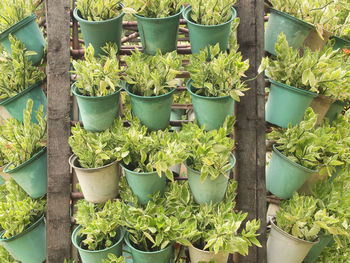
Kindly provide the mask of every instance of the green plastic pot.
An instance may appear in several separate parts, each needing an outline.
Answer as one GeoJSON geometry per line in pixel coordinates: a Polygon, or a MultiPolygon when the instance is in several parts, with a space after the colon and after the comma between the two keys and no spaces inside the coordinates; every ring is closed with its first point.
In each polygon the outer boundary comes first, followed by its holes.
{"type": "Polygon", "coordinates": [[[133,15],[136,17],[142,45],[144,53],[151,55],[155,55],[158,48],[162,54],[176,50],[177,48],[178,33],[180,16],[182,11],[182,9],[178,13],[172,16],[167,17],[163,18],[151,18],[145,17],[135,14],[133,15]]]}
{"type": "Polygon", "coordinates": [[[37,54],[29,56],[29,60],[35,65],[39,63],[42,59],[44,55],[44,51],[46,44],[45,40],[42,33],[36,20],[36,14],[32,14],[25,18],[9,28],[0,34],[0,43],[6,50],[8,52],[12,55],[11,44],[9,38],[9,34],[13,35],[19,40],[24,43],[25,46],[28,51],[33,51],[37,54]]]}
{"type": "Polygon", "coordinates": [[[192,7],[188,5],[183,11],[183,16],[187,23],[189,31],[190,42],[191,46],[191,50],[193,54],[200,53],[200,50],[204,49],[210,45],[214,46],[219,42],[221,52],[225,52],[228,47],[228,42],[230,34],[232,21],[236,18],[237,12],[233,7],[231,8],[232,14],[231,19],[223,24],[215,25],[201,25],[194,22],[191,16],[192,7]]]}
{"type": "Polygon", "coordinates": [[[302,166],[292,161],[276,149],[274,144],[273,146],[273,150],[270,162],[266,168],[266,186],[269,191],[276,196],[283,199],[287,199],[291,198],[294,192],[299,190],[300,188],[312,174],[317,172],[317,170],[312,170],[302,166]]]}
{"type": "Polygon", "coordinates": [[[142,204],[147,204],[148,201],[152,199],[152,195],[159,191],[163,195],[165,190],[166,184],[166,177],[164,173],[160,178],[157,172],[150,172],[142,173],[136,172],[129,170],[126,166],[121,164],[125,174],[126,179],[133,193],[138,197],[138,201],[142,204]]]}
{"type": "Polygon", "coordinates": [[[4,107],[1,113],[1,118],[6,119],[12,117],[18,120],[23,122],[23,112],[26,108],[27,103],[28,99],[33,99],[33,108],[31,116],[31,121],[37,124],[36,115],[35,111],[38,110],[39,106],[43,104],[44,110],[44,117],[46,114],[46,110],[47,100],[44,92],[42,88],[40,82],[27,88],[21,92],[14,96],[6,99],[0,102],[0,107],[4,107]]]}
{"type": "Polygon", "coordinates": [[[339,49],[348,48],[350,49],[350,41],[344,39],[339,37],[334,36],[332,37],[331,38],[331,39],[335,39],[335,43],[333,47],[333,50],[339,49]]]}
{"type": "Polygon", "coordinates": [[[339,101],[335,101],[330,107],[328,111],[325,116],[327,118],[331,121],[331,122],[335,120],[340,113],[341,115],[341,113],[348,104],[344,102],[339,101]]]}
{"type": "Polygon", "coordinates": [[[14,236],[10,238],[2,238],[3,232],[0,236],[0,242],[3,247],[10,253],[13,258],[23,263],[40,263],[46,261],[46,229],[44,215],[32,225],[19,234],[14,236]]]}
{"type": "Polygon", "coordinates": [[[74,18],[80,23],[80,27],[86,47],[90,44],[94,47],[96,57],[102,54],[105,54],[102,49],[106,44],[108,42],[115,43],[118,45],[119,51],[121,46],[122,24],[124,13],[123,11],[118,17],[102,21],[91,21],[83,19],[79,10],[75,7],[73,14],[74,18]]]}
{"type": "Polygon", "coordinates": [[[212,181],[209,174],[202,184],[201,179],[200,181],[201,172],[193,169],[189,165],[188,160],[184,163],[187,169],[187,174],[189,186],[194,198],[195,202],[199,204],[209,204],[210,202],[215,203],[222,201],[225,195],[228,183],[230,172],[236,163],[236,159],[232,153],[230,156],[231,167],[226,171],[227,176],[221,175],[212,181]]]}
{"type": "Polygon", "coordinates": [[[135,248],[130,243],[128,235],[125,235],[125,239],[124,237],[125,242],[129,248],[130,248],[133,260],[134,263],[169,263],[174,253],[174,248],[172,243],[162,250],[150,252],[142,251],[135,248]]]}
{"type": "Polygon", "coordinates": [[[157,130],[162,130],[166,129],[169,125],[170,120],[171,106],[173,98],[173,94],[176,89],[175,88],[169,92],[163,95],[147,97],[143,96],[136,95],[132,93],[132,86],[126,83],[126,90],[130,97],[131,106],[133,115],[139,119],[141,123],[147,127],[150,131],[157,130]]]}
{"type": "Polygon", "coordinates": [[[271,11],[268,23],[265,32],[265,50],[271,54],[276,55],[275,48],[275,44],[277,43],[278,35],[283,32],[286,37],[289,46],[296,49],[301,48],[303,44],[310,31],[314,29],[314,26],[286,13],[279,11],[275,9],[271,8],[271,11]]]}
{"type": "Polygon", "coordinates": [[[122,254],[122,248],[125,231],[120,229],[118,231],[117,236],[119,237],[117,242],[113,245],[110,247],[100,250],[88,250],[81,248],[80,244],[81,244],[83,237],[79,235],[79,231],[81,230],[82,226],[80,225],[73,231],[71,239],[74,246],[78,249],[80,257],[81,257],[82,263],[93,263],[102,262],[103,259],[108,259],[108,254],[110,253],[115,255],[119,258],[122,254]]]}
{"type": "MultiPolygon", "coordinates": [[[[186,111],[187,110],[181,109],[172,109],[171,112],[170,117],[170,121],[175,121],[182,120],[182,116],[185,115],[186,111]]],[[[172,125],[171,130],[175,130],[180,131],[181,129],[181,127],[175,126],[177,127],[173,126],[172,125]]]]}
{"type": "Polygon", "coordinates": [[[319,242],[313,246],[303,261],[305,263],[313,263],[317,261],[317,259],[321,254],[324,249],[332,242],[333,238],[333,236],[331,235],[320,235],[319,238],[319,242]]]}
{"type": "Polygon", "coordinates": [[[10,163],[5,167],[4,172],[9,174],[24,191],[31,197],[35,199],[43,196],[46,194],[47,182],[47,148],[43,147],[39,152],[34,155],[28,160],[16,167],[11,169],[10,168],[12,164],[10,163]]]}
{"type": "Polygon", "coordinates": [[[193,81],[191,78],[186,85],[187,89],[191,95],[195,117],[200,127],[201,126],[205,126],[205,130],[209,130],[218,129],[223,126],[224,123],[227,116],[233,115],[234,107],[234,102],[233,98],[229,95],[221,97],[208,97],[195,94],[195,89],[192,85],[193,81]]]}
{"type": "Polygon", "coordinates": [[[79,109],[84,126],[85,129],[89,131],[96,132],[103,131],[109,128],[113,124],[119,113],[120,97],[120,93],[121,89],[110,95],[97,97],[98,96],[88,96],[80,95],[77,87],[73,83],[72,88],[72,93],[76,96],[79,109]]]}
{"type": "Polygon", "coordinates": [[[293,126],[299,123],[303,119],[305,111],[310,105],[313,99],[313,98],[317,97],[317,94],[312,92],[293,87],[270,79],[271,85],[267,103],[266,104],[266,111],[265,113],[266,121],[275,125],[285,128],[287,128],[290,122],[293,126]]]}

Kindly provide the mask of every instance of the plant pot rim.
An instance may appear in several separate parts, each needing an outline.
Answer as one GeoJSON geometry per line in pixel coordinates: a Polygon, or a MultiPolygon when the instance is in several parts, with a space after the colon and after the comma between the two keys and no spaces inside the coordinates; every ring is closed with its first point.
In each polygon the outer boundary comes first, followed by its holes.
{"type": "Polygon", "coordinates": [[[192,6],[190,5],[183,10],[183,17],[186,21],[188,23],[195,26],[203,28],[213,28],[223,26],[229,24],[236,18],[237,14],[237,12],[235,8],[233,7],[231,7],[231,11],[232,13],[231,18],[227,21],[223,23],[216,25],[203,25],[196,23],[190,19],[190,14],[192,10],[192,6]]]}
{"type": "MultiPolygon", "coordinates": [[[[189,79],[186,84],[186,87],[190,94],[195,97],[207,100],[227,100],[225,99],[232,97],[229,95],[222,96],[216,97],[211,97],[199,95],[194,93],[192,90],[194,87],[192,86],[193,80],[191,79],[189,79]]],[[[233,98],[232,99],[233,101],[233,98]]]]}
{"type": "Polygon", "coordinates": [[[283,154],[276,148],[276,144],[274,144],[273,147],[273,153],[276,153],[279,157],[296,167],[308,173],[317,173],[318,171],[318,169],[313,170],[303,166],[291,160],[283,154]]]}
{"type": "Polygon", "coordinates": [[[305,26],[309,28],[310,29],[315,29],[315,26],[312,24],[308,22],[306,22],[285,12],[280,11],[272,7],[270,7],[270,11],[279,15],[287,18],[291,20],[292,20],[297,23],[305,26]]]}
{"type": "MultiPolygon", "coordinates": [[[[228,172],[234,167],[236,163],[236,159],[234,155],[232,154],[234,153],[230,153],[230,160],[231,164],[230,168],[228,168],[226,172],[228,172]]],[[[187,169],[191,170],[194,174],[200,175],[201,173],[202,172],[192,169],[194,168],[189,167],[188,163],[188,159],[184,161],[184,165],[185,165],[187,169]]],[[[212,176],[208,177],[211,178],[211,177],[212,176]]]]}
{"type": "Polygon", "coordinates": [[[75,162],[78,162],[78,156],[74,154],[72,154],[69,158],[68,163],[69,161],[70,166],[76,170],[83,171],[96,171],[114,165],[118,162],[117,160],[113,161],[113,162],[103,166],[95,168],[87,168],[79,167],[75,165],[75,162]]]}
{"type": "Polygon", "coordinates": [[[129,233],[128,233],[124,236],[124,240],[128,246],[132,249],[144,254],[157,254],[161,252],[163,252],[172,247],[173,246],[173,242],[170,242],[170,244],[164,248],[160,250],[154,251],[150,251],[150,252],[137,249],[133,246],[131,244],[129,240],[129,233]]]}
{"type": "Polygon", "coordinates": [[[77,243],[77,241],[76,239],[78,238],[80,229],[82,229],[82,225],[78,225],[78,227],[76,227],[71,236],[71,239],[74,246],[79,250],[83,251],[87,253],[98,253],[106,251],[111,249],[118,245],[123,241],[125,233],[124,229],[120,226],[118,229],[118,231],[120,234],[120,236],[117,242],[111,246],[110,247],[99,250],[89,250],[81,248],[77,243]]]}
{"type": "Polygon", "coordinates": [[[278,232],[288,238],[301,243],[312,244],[317,244],[319,241],[319,239],[318,239],[315,241],[314,242],[301,239],[294,236],[284,231],[275,224],[274,221],[276,219],[272,219],[271,221],[270,219],[271,225],[271,227],[278,232]]]}
{"type": "Polygon", "coordinates": [[[14,96],[7,98],[2,101],[0,101],[0,106],[4,106],[12,102],[20,97],[25,94],[29,92],[35,88],[40,87],[42,83],[43,82],[38,82],[26,88],[20,92],[18,93],[14,96]]]}
{"type": "Polygon", "coordinates": [[[45,218],[45,214],[43,213],[41,217],[34,223],[25,229],[20,233],[16,235],[9,238],[2,238],[3,235],[5,231],[1,232],[0,235],[0,242],[9,242],[19,238],[25,234],[29,232],[42,222],[45,218]]]}
{"type": "Polygon", "coordinates": [[[35,154],[29,159],[17,166],[12,169],[9,169],[9,167],[13,164],[11,163],[10,163],[5,167],[4,172],[10,174],[15,172],[26,166],[42,156],[42,155],[46,153],[47,147],[45,146],[43,146],[41,150],[35,154]]]}
{"type": "Polygon", "coordinates": [[[102,100],[106,98],[112,97],[118,94],[119,94],[122,89],[123,88],[119,86],[119,89],[112,93],[112,94],[101,96],[90,96],[82,95],[78,93],[78,87],[77,87],[74,82],[71,86],[72,93],[77,97],[82,98],[86,100],[102,100]]]}
{"type": "Polygon", "coordinates": [[[129,95],[130,96],[136,98],[148,100],[156,99],[166,97],[171,95],[175,92],[176,88],[175,86],[173,89],[166,93],[161,95],[155,96],[143,96],[137,95],[131,92],[127,86],[134,86],[128,83],[124,83],[126,84],[124,88],[124,89],[129,95]]]}
{"type": "Polygon", "coordinates": [[[201,249],[198,248],[193,245],[192,244],[191,248],[204,254],[216,254],[214,255],[222,254],[229,254],[228,252],[220,251],[217,253],[216,253],[213,251],[208,251],[201,249]]]}
{"type": "Polygon", "coordinates": [[[276,86],[284,88],[292,91],[306,95],[314,98],[318,96],[318,94],[317,93],[302,89],[287,85],[288,84],[282,83],[277,81],[272,79],[273,78],[269,78],[269,80],[271,83],[276,85],[276,86]]]}
{"type": "Polygon", "coordinates": [[[177,17],[178,16],[180,16],[183,11],[184,7],[183,5],[182,5],[179,12],[173,15],[165,17],[160,18],[148,17],[143,16],[139,15],[136,13],[135,13],[132,15],[138,19],[148,21],[159,21],[166,20],[177,17]]]}
{"type": "MultiPolygon", "coordinates": [[[[87,20],[81,17],[81,14],[79,10],[75,7],[74,12],[73,10],[73,15],[75,19],[79,22],[82,22],[88,24],[102,24],[111,22],[119,19],[125,15],[124,11],[122,11],[120,15],[116,17],[110,19],[99,21],[93,21],[87,20]]],[[[124,6],[121,3],[122,7],[124,6]]]]}
{"type": "Polygon", "coordinates": [[[125,164],[121,162],[120,165],[123,169],[130,173],[134,175],[147,176],[152,176],[156,174],[158,175],[157,171],[149,172],[136,172],[131,170],[127,168],[125,164]]]}
{"type": "Polygon", "coordinates": [[[9,34],[17,31],[37,18],[35,14],[34,13],[30,15],[21,20],[15,24],[8,28],[2,32],[0,34],[0,41],[1,41],[5,38],[7,38],[9,34]]]}
{"type": "Polygon", "coordinates": [[[348,40],[338,36],[331,36],[330,39],[334,39],[332,38],[336,39],[341,40],[348,43],[350,46],[350,40],[348,40]]]}

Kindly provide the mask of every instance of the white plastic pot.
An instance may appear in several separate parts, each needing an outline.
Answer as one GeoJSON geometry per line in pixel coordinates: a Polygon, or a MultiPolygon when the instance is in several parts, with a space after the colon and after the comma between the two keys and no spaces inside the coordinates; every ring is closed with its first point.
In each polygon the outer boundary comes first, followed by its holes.
{"type": "Polygon", "coordinates": [[[97,203],[103,203],[111,199],[113,199],[118,195],[119,191],[119,184],[120,176],[118,168],[116,161],[110,164],[97,168],[85,168],[79,167],[78,157],[73,154],[69,159],[70,166],[74,168],[80,185],[85,199],[90,202],[97,203]]]}
{"type": "Polygon", "coordinates": [[[274,224],[273,220],[271,220],[271,231],[267,243],[267,263],[301,263],[309,252],[313,245],[317,244],[317,242],[311,242],[300,239],[293,236],[287,233],[279,228],[274,224]]]}
{"type": "Polygon", "coordinates": [[[190,247],[189,248],[189,254],[191,263],[197,263],[201,261],[204,262],[208,262],[212,260],[213,260],[217,263],[227,263],[228,257],[229,257],[229,253],[220,252],[216,254],[214,252],[201,250],[192,246],[190,247]]]}

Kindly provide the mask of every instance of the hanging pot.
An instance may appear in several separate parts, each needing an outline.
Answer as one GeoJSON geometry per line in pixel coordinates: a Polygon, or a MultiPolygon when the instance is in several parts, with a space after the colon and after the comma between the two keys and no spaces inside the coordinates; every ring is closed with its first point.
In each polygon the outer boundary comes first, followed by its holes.
{"type": "Polygon", "coordinates": [[[173,94],[176,89],[175,88],[169,92],[165,94],[157,96],[151,96],[149,97],[136,95],[132,93],[132,85],[126,84],[126,90],[130,97],[131,106],[133,115],[139,119],[142,125],[145,125],[148,129],[152,131],[157,130],[162,130],[166,129],[169,125],[170,120],[171,106],[173,98],[173,94]]]}
{"type": "Polygon", "coordinates": [[[86,130],[94,132],[98,132],[103,131],[109,128],[114,122],[114,121],[118,116],[119,112],[120,98],[120,94],[121,88],[117,91],[112,94],[104,96],[86,96],[79,94],[78,88],[73,83],[72,88],[72,93],[76,96],[79,109],[84,126],[86,130]]]}
{"type": "Polygon", "coordinates": [[[268,23],[267,24],[265,32],[265,50],[271,54],[276,55],[275,49],[275,45],[277,42],[278,36],[283,32],[286,37],[289,46],[296,49],[301,48],[306,38],[309,34],[314,28],[314,26],[286,13],[277,10],[271,7],[271,11],[268,23]]]}
{"type": "Polygon", "coordinates": [[[335,101],[335,100],[330,98],[323,95],[319,95],[313,99],[310,106],[316,114],[318,114],[316,125],[319,125],[322,121],[326,115],[329,110],[331,106],[335,101]]]}
{"type": "Polygon", "coordinates": [[[35,111],[38,110],[39,106],[43,104],[44,113],[44,117],[46,114],[46,110],[47,100],[44,92],[41,87],[41,83],[37,83],[25,89],[21,92],[14,96],[6,99],[0,102],[0,109],[1,119],[7,119],[11,117],[23,122],[23,112],[26,108],[27,103],[28,99],[33,99],[33,107],[31,117],[31,122],[38,123],[35,117],[36,115],[35,111]]]}
{"type": "Polygon", "coordinates": [[[192,6],[187,6],[183,11],[183,16],[187,23],[189,31],[190,42],[191,46],[191,50],[193,54],[200,53],[200,50],[204,49],[210,45],[214,46],[219,42],[221,52],[225,52],[228,47],[228,42],[230,34],[232,21],[236,18],[237,12],[233,7],[231,8],[232,14],[230,20],[222,24],[216,25],[203,25],[195,23],[191,17],[192,6]]]}
{"type": "Polygon", "coordinates": [[[233,98],[229,95],[220,97],[208,97],[195,94],[195,89],[192,85],[193,81],[191,78],[186,85],[187,89],[191,95],[195,117],[197,121],[199,126],[205,126],[205,130],[209,130],[218,129],[223,126],[227,116],[233,115],[234,107],[234,102],[233,98]]]}
{"type": "Polygon", "coordinates": [[[174,248],[172,243],[165,248],[161,250],[157,251],[148,252],[137,249],[131,244],[128,234],[126,235],[125,236],[125,242],[130,249],[132,255],[132,259],[134,263],[169,263],[174,253],[174,248]]]}
{"type": "Polygon", "coordinates": [[[160,50],[162,54],[176,50],[177,46],[179,24],[180,16],[182,12],[182,8],[177,14],[167,17],[163,18],[151,18],[145,17],[135,14],[133,15],[136,17],[137,21],[138,28],[143,49],[146,54],[152,55],[156,54],[157,49],[161,49],[160,50]]]}
{"type": "Polygon", "coordinates": [[[345,48],[350,49],[350,41],[339,37],[333,36],[332,35],[331,39],[335,39],[335,43],[333,47],[333,51],[334,50],[340,49],[341,50],[345,48]]]}
{"type": "Polygon", "coordinates": [[[123,11],[118,17],[102,21],[90,21],[82,18],[80,11],[75,7],[73,14],[74,18],[79,22],[86,48],[91,44],[95,51],[95,57],[98,57],[100,55],[105,55],[105,52],[102,51],[102,48],[109,42],[117,44],[119,51],[121,47],[122,24],[124,13],[123,11]]]}
{"type": "Polygon", "coordinates": [[[229,257],[229,253],[220,252],[216,254],[214,252],[210,251],[205,251],[192,246],[190,246],[189,249],[189,254],[191,263],[208,262],[213,261],[216,263],[227,263],[228,257],[229,257]]]}
{"type": "Polygon", "coordinates": [[[41,197],[45,195],[47,190],[47,148],[43,147],[39,152],[34,155],[28,160],[14,168],[11,168],[12,162],[5,167],[4,172],[9,174],[24,191],[31,197],[35,199],[41,197]]]}
{"type": "Polygon", "coordinates": [[[293,236],[287,233],[276,226],[272,219],[271,222],[271,231],[267,243],[267,263],[301,263],[310,250],[317,242],[311,242],[300,239],[293,236]]]}
{"type": "Polygon", "coordinates": [[[276,149],[274,144],[273,146],[273,150],[270,162],[269,163],[266,168],[266,186],[269,191],[273,194],[280,198],[285,199],[291,198],[294,192],[299,190],[300,188],[312,174],[317,172],[317,170],[312,170],[302,166],[292,161],[276,149]]]}
{"type": "Polygon", "coordinates": [[[70,166],[74,168],[80,185],[85,199],[89,202],[98,203],[103,203],[107,201],[115,198],[119,193],[119,181],[120,177],[117,165],[117,160],[107,165],[97,168],[82,168],[79,163],[77,156],[73,154],[69,159],[70,166]]]}
{"type": "Polygon", "coordinates": [[[334,101],[336,102],[332,103],[327,112],[325,116],[327,118],[331,121],[330,122],[334,121],[337,117],[344,109],[344,108],[349,104],[344,102],[338,101],[334,101]]]}
{"type": "Polygon", "coordinates": [[[23,263],[43,263],[46,259],[46,227],[44,215],[42,215],[40,219],[33,224],[22,232],[10,238],[2,238],[3,232],[0,236],[0,242],[3,247],[9,252],[14,259],[19,261],[23,263]]]}
{"type": "Polygon", "coordinates": [[[269,79],[271,83],[270,90],[267,103],[266,104],[266,121],[270,123],[287,129],[290,122],[293,126],[299,123],[303,119],[305,111],[310,105],[313,99],[313,98],[317,97],[317,94],[312,92],[293,87],[273,80],[269,79]]]}
{"type": "Polygon", "coordinates": [[[40,63],[44,55],[44,51],[46,44],[45,40],[37,22],[36,19],[37,18],[35,14],[31,14],[31,15],[25,18],[9,28],[0,34],[0,43],[5,49],[8,53],[12,54],[11,45],[9,38],[10,34],[14,36],[19,40],[24,43],[27,51],[33,51],[37,54],[29,56],[29,60],[35,65],[40,63]]]}
{"type": "Polygon", "coordinates": [[[107,248],[100,250],[91,250],[83,249],[80,245],[83,239],[83,237],[79,235],[79,233],[82,227],[80,224],[73,232],[71,237],[73,245],[78,249],[80,257],[81,257],[82,263],[93,263],[102,262],[103,259],[108,259],[108,254],[110,253],[115,255],[119,258],[122,254],[122,248],[124,236],[125,232],[124,231],[120,229],[117,231],[117,235],[118,241],[113,245],[107,248]]]}
{"type": "Polygon", "coordinates": [[[140,172],[135,172],[128,169],[125,165],[121,164],[125,174],[127,182],[132,191],[138,198],[139,203],[143,204],[147,204],[150,199],[152,199],[152,195],[159,191],[163,195],[165,190],[166,184],[166,177],[164,173],[160,178],[157,172],[148,172],[144,173],[140,172]]]}
{"type": "Polygon", "coordinates": [[[235,166],[236,160],[233,154],[230,155],[231,166],[226,172],[228,176],[219,175],[216,179],[212,180],[209,175],[202,183],[200,179],[201,174],[200,171],[195,170],[189,167],[188,159],[185,163],[187,170],[188,181],[190,189],[196,203],[201,204],[209,204],[210,202],[215,203],[222,201],[225,195],[228,183],[228,179],[230,174],[231,169],[235,166]]]}

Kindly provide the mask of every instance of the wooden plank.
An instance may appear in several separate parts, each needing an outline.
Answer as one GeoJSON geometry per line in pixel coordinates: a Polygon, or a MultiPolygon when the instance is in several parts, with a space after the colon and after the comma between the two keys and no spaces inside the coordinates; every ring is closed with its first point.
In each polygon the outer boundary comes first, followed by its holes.
{"type": "Polygon", "coordinates": [[[70,94],[69,90],[70,84],[69,68],[70,64],[70,0],[64,0],[58,1],[54,0],[46,0],[46,7],[48,42],[47,69],[48,99],[48,160],[47,164],[48,172],[47,217],[47,263],[62,263],[64,258],[69,259],[70,255],[70,187],[71,177],[68,162],[70,151],[68,143],[68,139],[70,131],[70,94]]]}
{"type": "MultiPolygon", "coordinates": [[[[261,222],[260,235],[259,240],[264,248],[258,248],[254,247],[249,250],[249,255],[245,257],[239,255],[239,263],[266,263],[266,197],[265,174],[265,104],[264,79],[262,75],[257,80],[249,82],[250,89],[237,105],[236,111],[237,117],[236,131],[237,153],[238,198],[237,203],[239,209],[249,213],[248,219],[259,218],[261,222]]],[[[250,60],[250,68],[246,75],[248,79],[253,78],[256,74],[258,68],[264,53],[264,1],[246,0],[238,2],[237,9],[240,20],[237,37],[243,57],[250,60]]]]}

